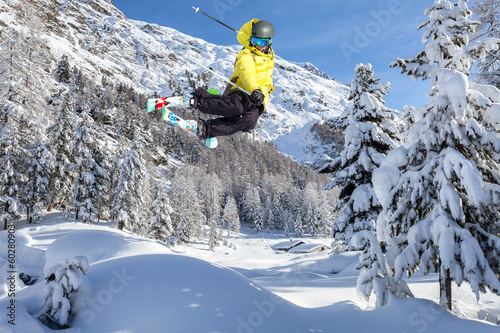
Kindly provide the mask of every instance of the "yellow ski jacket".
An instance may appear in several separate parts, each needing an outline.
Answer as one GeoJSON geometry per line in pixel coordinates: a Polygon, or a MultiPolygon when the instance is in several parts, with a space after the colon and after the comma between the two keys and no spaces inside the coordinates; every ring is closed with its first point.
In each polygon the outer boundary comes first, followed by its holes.
{"type": "MultiPolygon", "coordinates": [[[[271,46],[269,54],[264,54],[254,47],[250,45],[250,40],[253,23],[258,22],[258,19],[253,19],[242,26],[238,33],[237,38],[239,42],[245,47],[237,56],[235,64],[235,72],[230,80],[240,87],[251,93],[256,89],[260,88],[265,97],[264,103],[264,107],[267,107],[269,95],[274,90],[273,83],[274,53],[271,46]]],[[[231,89],[237,89],[233,87],[231,89]]]]}

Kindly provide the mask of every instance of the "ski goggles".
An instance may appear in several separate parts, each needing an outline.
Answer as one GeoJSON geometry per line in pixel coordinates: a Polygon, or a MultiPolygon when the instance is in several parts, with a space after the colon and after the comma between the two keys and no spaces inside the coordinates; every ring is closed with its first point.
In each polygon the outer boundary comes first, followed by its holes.
{"type": "Polygon", "coordinates": [[[251,44],[254,46],[262,48],[269,46],[271,43],[271,38],[260,38],[252,36],[250,40],[251,44]]]}

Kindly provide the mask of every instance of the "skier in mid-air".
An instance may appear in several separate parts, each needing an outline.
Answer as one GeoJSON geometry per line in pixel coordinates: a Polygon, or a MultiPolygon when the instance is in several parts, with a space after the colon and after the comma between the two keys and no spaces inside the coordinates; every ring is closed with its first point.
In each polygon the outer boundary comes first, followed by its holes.
{"type": "Polygon", "coordinates": [[[253,19],[242,26],[237,35],[238,40],[244,47],[237,56],[234,68],[234,73],[229,80],[251,94],[249,95],[229,84],[222,96],[208,93],[205,89],[199,88],[192,94],[190,105],[203,113],[222,116],[218,118],[207,120],[200,119],[194,123],[193,130],[199,138],[206,139],[218,136],[228,136],[240,131],[246,132],[252,130],[267,106],[270,93],[274,90],[272,79],[274,67],[274,53],[272,47],[272,39],[274,35],[274,27],[269,21],[253,19]]]}

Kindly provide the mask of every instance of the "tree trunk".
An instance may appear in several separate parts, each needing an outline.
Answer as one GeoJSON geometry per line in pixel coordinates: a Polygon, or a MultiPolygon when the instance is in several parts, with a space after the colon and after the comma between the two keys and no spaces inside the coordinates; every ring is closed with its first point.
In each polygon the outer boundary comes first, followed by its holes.
{"type": "Polygon", "coordinates": [[[47,210],[48,212],[52,211],[53,205],[54,202],[52,200],[47,210]]]}
{"type": "Polygon", "coordinates": [[[4,230],[7,230],[7,219],[5,219],[4,222],[4,230]]]}
{"type": "Polygon", "coordinates": [[[440,295],[440,306],[451,311],[452,307],[452,294],[451,283],[450,270],[443,268],[440,261],[439,277],[440,295]]]}
{"type": "Polygon", "coordinates": [[[124,222],[123,221],[119,221],[118,224],[118,228],[119,230],[123,230],[124,226],[124,222]]]}
{"type": "Polygon", "coordinates": [[[29,207],[26,209],[27,215],[27,219],[28,223],[31,223],[31,211],[29,207]]]}

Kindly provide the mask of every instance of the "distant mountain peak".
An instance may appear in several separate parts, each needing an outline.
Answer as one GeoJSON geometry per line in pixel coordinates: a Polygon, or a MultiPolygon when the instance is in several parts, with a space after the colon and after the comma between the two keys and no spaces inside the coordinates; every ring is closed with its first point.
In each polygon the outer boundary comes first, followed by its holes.
{"type": "Polygon", "coordinates": [[[313,74],[326,79],[334,79],[327,74],[319,69],[311,63],[310,62],[306,62],[297,64],[313,74]]]}

